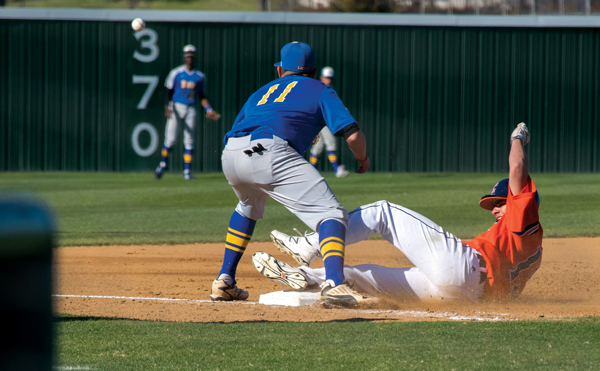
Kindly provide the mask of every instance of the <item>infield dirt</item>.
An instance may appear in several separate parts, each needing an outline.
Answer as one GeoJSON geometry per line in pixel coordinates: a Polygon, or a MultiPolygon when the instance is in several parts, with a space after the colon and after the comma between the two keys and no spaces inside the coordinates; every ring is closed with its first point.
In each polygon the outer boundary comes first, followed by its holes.
{"type": "MultiPolygon", "coordinates": [[[[162,321],[195,322],[236,322],[281,321],[313,322],[317,321],[360,320],[403,321],[443,320],[464,316],[464,320],[487,319],[535,319],[540,318],[559,319],[567,317],[600,316],[600,238],[545,239],[542,266],[532,278],[521,297],[509,302],[482,302],[474,304],[403,302],[383,301],[378,308],[360,309],[326,309],[317,305],[297,307],[267,306],[258,304],[260,294],[286,289],[282,285],[262,277],[250,262],[254,251],[265,251],[293,265],[292,258],[279,253],[272,243],[250,243],[238,267],[237,279],[239,287],[249,290],[250,296],[247,302],[231,303],[214,303],[209,301],[210,287],[219,271],[224,250],[223,244],[113,246],[77,247],[63,247],[55,249],[54,262],[55,295],[66,295],[55,297],[54,312],[85,316],[162,321]],[[77,296],[117,296],[126,298],[94,298],[77,296]],[[150,298],[187,299],[163,301],[150,298]]],[[[387,241],[365,241],[347,248],[346,264],[352,265],[369,263],[395,267],[413,266],[398,250],[387,241]]]]}

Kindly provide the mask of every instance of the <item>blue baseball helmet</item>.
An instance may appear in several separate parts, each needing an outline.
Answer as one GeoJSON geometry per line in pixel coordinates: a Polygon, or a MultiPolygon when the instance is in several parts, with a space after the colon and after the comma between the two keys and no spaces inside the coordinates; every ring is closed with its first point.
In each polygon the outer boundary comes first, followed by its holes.
{"type": "MultiPolygon", "coordinates": [[[[510,179],[506,178],[499,181],[493,188],[491,194],[483,196],[479,202],[480,207],[487,210],[493,210],[495,202],[499,200],[506,200],[508,196],[509,184],[509,180],[510,179]]],[[[540,199],[539,194],[536,190],[535,197],[538,207],[540,203],[540,199]]]]}
{"type": "Polygon", "coordinates": [[[309,72],[315,69],[315,56],[310,46],[306,43],[294,41],[285,45],[281,50],[281,61],[273,65],[277,67],[277,66],[289,71],[300,72],[309,72]]]}

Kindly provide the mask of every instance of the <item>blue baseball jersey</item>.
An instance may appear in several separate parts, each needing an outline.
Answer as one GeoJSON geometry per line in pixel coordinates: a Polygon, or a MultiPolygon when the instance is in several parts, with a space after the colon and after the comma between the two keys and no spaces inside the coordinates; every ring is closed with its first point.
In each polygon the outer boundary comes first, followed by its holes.
{"type": "Polygon", "coordinates": [[[201,72],[196,70],[188,71],[184,64],[172,70],[169,74],[165,82],[165,87],[170,90],[174,90],[172,101],[175,102],[187,105],[195,105],[198,96],[203,96],[206,88],[205,75],[201,72]]]}
{"type": "Polygon", "coordinates": [[[311,144],[313,139],[326,125],[334,134],[355,121],[334,90],[320,81],[309,77],[293,75],[283,77],[273,81],[257,90],[248,100],[236,118],[232,129],[226,135],[223,142],[227,143],[228,138],[245,136],[258,133],[275,135],[285,140],[302,155],[311,144]]]}

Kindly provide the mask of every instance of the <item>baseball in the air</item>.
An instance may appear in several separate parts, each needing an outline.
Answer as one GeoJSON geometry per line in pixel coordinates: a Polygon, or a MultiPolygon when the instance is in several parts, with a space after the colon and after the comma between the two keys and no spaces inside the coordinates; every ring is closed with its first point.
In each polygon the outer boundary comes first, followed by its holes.
{"type": "Polygon", "coordinates": [[[145,23],[141,18],[137,18],[132,21],[132,26],[133,30],[137,32],[142,31],[145,27],[145,23]]]}

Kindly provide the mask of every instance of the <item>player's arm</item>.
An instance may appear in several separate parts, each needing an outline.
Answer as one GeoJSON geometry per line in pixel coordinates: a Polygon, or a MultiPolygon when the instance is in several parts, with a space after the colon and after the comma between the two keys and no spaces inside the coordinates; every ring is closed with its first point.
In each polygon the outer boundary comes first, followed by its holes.
{"type": "Polygon", "coordinates": [[[216,121],[220,119],[221,115],[211,107],[210,103],[207,97],[204,93],[205,84],[205,80],[204,79],[202,85],[198,84],[198,97],[200,98],[200,102],[206,113],[206,117],[211,120],[216,121]]]}
{"type": "Polygon", "coordinates": [[[357,123],[353,123],[345,127],[339,131],[334,135],[339,136],[343,136],[346,141],[348,146],[353,153],[355,157],[360,164],[360,168],[357,170],[355,170],[355,173],[361,174],[366,172],[370,166],[370,161],[367,155],[366,148],[366,138],[363,132],[359,128],[357,123]]]}
{"type": "Polygon", "coordinates": [[[172,100],[174,94],[174,90],[172,89],[168,89],[168,87],[165,96],[165,116],[166,118],[170,118],[171,116],[171,112],[170,103],[172,100]]]}
{"type": "Polygon", "coordinates": [[[529,133],[525,124],[521,122],[513,132],[511,136],[511,148],[509,156],[509,183],[511,191],[513,195],[518,195],[526,184],[529,178],[528,167],[528,159],[524,147],[529,141],[529,133]]]}
{"type": "Polygon", "coordinates": [[[171,106],[170,102],[172,101],[174,94],[177,81],[175,81],[177,76],[176,69],[170,71],[170,72],[165,81],[164,85],[166,89],[165,100],[165,117],[170,118],[172,113],[171,110],[171,106]]]}

